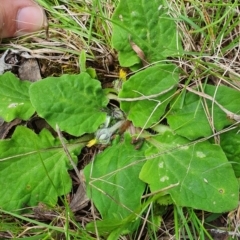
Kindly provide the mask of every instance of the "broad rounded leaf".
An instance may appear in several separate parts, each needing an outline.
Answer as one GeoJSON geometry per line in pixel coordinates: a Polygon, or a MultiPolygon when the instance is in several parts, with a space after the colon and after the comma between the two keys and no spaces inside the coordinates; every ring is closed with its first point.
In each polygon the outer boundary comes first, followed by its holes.
{"type": "Polygon", "coordinates": [[[123,142],[116,140],[114,144],[103,152],[97,155],[93,162],[85,167],[84,172],[87,184],[87,194],[93,201],[95,205],[101,214],[103,220],[117,220],[118,222],[128,216],[140,206],[141,198],[146,185],[138,178],[139,173],[144,162],[138,162],[144,155],[144,146],[139,150],[135,149],[133,144],[131,144],[131,139],[129,135],[126,135],[123,142]]]}
{"type": "Polygon", "coordinates": [[[129,120],[133,121],[134,126],[148,128],[153,124],[159,121],[161,117],[164,113],[167,105],[171,99],[171,97],[175,91],[178,81],[178,73],[175,65],[162,64],[150,67],[140,72],[135,74],[126,81],[123,85],[123,87],[119,95],[120,98],[128,98],[128,101],[122,100],[120,105],[121,109],[125,112],[129,120]],[[171,89],[164,94],[160,94],[168,89],[171,89]],[[141,97],[141,100],[136,100],[133,98],[138,98],[141,97]]]}
{"type": "MultiPolygon", "coordinates": [[[[73,169],[59,140],[54,138],[47,130],[43,130],[38,136],[32,131],[19,125],[16,129],[11,139],[0,141],[0,180],[1,184],[0,193],[0,208],[11,211],[31,206],[35,206],[40,202],[51,205],[56,205],[58,196],[66,194],[71,190],[72,184],[71,179],[68,173],[68,169],[73,169]]],[[[68,149],[75,161],[82,147],[86,145],[84,141],[83,143],[68,145],[68,149]]]]}
{"type": "Polygon", "coordinates": [[[134,51],[130,43],[135,44],[142,50],[145,55],[146,59],[149,63],[163,59],[167,57],[179,54],[181,47],[177,35],[176,26],[174,19],[170,18],[163,0],[156,0],[152,1],[146,0],[121,0],[112,17],[113,23],[113,29],[112,42],[113,46],[118,52],[119,59],[121,66],[128,67],[141,63],[140,59],[134,51]]]}
{"type": "Polygon", "coordinates": [[[79,136],[85,133],[94,133],[100,125],[105,122],[106,115],[103,108],[107,106],[108,100],[102,90],[100,82],[91,78],[87,73],[82,73],[78,75],[62,75],[60,78],[50,77],[35,83],[30,88],[30,95],[31,101],[39,116],[43,117],[54,129],[57,123],[61,131],[65,131],[75,136],[79,136]]]}
{"type": "Polygon", "coordinates": [[[143,167],[139,178],[148,183],[152,192],[154,192],[170,186],[177,183],[178,185],[166,191],[166,193],[169,193],[176,205],[185,206],[212,212],[220,213],[234,209],[238,204],[238,192],[239,188],[238,183],[231,165],[228,161],[220,146],[214,145],[207,142],[203,142],[192,144],[187,140],[168,131],[161,136],[154,137],[154,147],[148,151],[148,156],[155,153],[157,154],[149,159],[143,167]]]}
{"type": "MultiPolygon", "coordinates": [[[[215,130],[220,131],[226,126],[227,126],[233,123],[228,117],[226,113],[210,100],[205,99],[205,101],[194,93],[187,93],[184,97],[184,101],[180,97],[173,105],[170,113],[167,117],[167,120],[171,128],[178,134],[192,140],[197,139],[201,137],[205,137],[209,136],[213,134],[212,126],[211,122],[213,122],[215,130]],[[203,109],[207,107],[207,110],[203,109]],[[208,112],[209,116],[206,116],[208,112]]],[[[239,114],[240,98],[240,92],[231,88],[224,86],[220,86],[216,87],[211,85],[206,85],[204,89],[205,93],[213,97],[214,95],[214,99],[226,109],[236,114],[239,114]]]]}
{"type": "Polygon", "coordinates": [[[1,75],[0,76],[0,117],[1,117],[7,122],[9,122],[16,118],[21,118],[19,119],[27,120],[32,116],[35,111],[35,110],[30,101],[29,92],[29,88],[31,83],[28,81],[22,81],[18,79],[15,75],[10,72],[6,72],[5,74],[1,75]]]}

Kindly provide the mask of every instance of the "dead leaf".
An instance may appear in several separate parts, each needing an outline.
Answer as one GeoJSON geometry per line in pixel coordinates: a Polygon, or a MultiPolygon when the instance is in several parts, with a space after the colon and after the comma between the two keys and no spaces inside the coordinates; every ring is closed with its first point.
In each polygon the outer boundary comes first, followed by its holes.
{"type": "Polygon", "coordinates": [[[145,54],[144,53],[140,47],[132,41],[129,39],[130,44],[133,50],[141,60],[143,65],[143,66],[147,66],[149,64],[146,60],[145,54]]]}
{"type": "Polygon", "coordinates": [[[89,199],[86,194],[86,190],[84,178],[83,172],[81,169],[80,173],[80,177],[81,181],[78,188],[76,193],[75,193],[73,198],[71,202],[70,203],[70,207],[73,212],[76,212],[82,209],[88,205],[89,199]]]}
{"type": "Polygon", "coordinates": [[[28,80],[32,82],[33,82],[37,81],[41,79],[41,75],[40,70],[38,63],[36,59],[25,59],[20,65],[18,71],[19,78],[22,80],[28,80]]]}

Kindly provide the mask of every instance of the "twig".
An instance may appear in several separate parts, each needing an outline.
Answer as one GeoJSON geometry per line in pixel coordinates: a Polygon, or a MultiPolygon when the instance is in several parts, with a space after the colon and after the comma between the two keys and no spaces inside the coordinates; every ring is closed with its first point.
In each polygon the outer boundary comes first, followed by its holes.
{"type": "Polygon", "coordinates": [[[149,203],[151,204],[149,206],[146,214],[142,225],[141,228],[140,232],[139,232],[137,240],[138,240],[142,239],[143,233],[144,230],[149,216],[150,214],[150,213],[153,203],[149,203]]]}
{"type": "Polygon", "coordinates": [[[81,183],[82,181],[82,180],[80,176],[79,170],[78,170],[76,165],[73,160],[70,153],[69,152],[69,151],[63,139],[63,137],[58,125],[57,123],[56,125],[56,131],[60,140],[60,141],[67,156],[74,170],[80,181],[81,183]]]}
{"type": "Polygon", "coordinates": [[[207,94],[200,92],[197,91],[191,88],[180,84],[181,87],[185,88],[189,91],[196,94],[197,95],[205,98],[209,100],[214,102],[225,114],[226,112],[227,117],[230,119],[232,119],[238,122],[240,121],[240,115],[234,114],[234,113],[230,111],[225,108],[214,99],[214,98],[207,94]]]}
{"type": "Polygon", "coordinates": [[[129,101],[129,102],[133,101],[146,100],[150,100],[166,93],[173,89],[173,88],[177,86],[174,85],[169,88],[159,93],[146,96],[146,95],[134,98],[117,98],[117,100],[122,101],[129,101]]]}
{"type": "Polygon", "coordinates": [[[146,198],[150,196],[152,196],[161,192],[164,192],[179,185],[179,181],[178,183],[172,184],[171,184],[168,186],[162,189],[152,192],[148,194],[146,194],[141,197],[142,199],[146,198]]]}
{"type": "Polygon", "coordinates": [[[222,235],[225,234],[229,236],[238,237],[239,239],[240,235],[239,233],[236,233],[232,231],[227,231],[219,229],[211,229],[209,230],[212,234],[213,233],[220,235],[218,234],[222,235]]]}

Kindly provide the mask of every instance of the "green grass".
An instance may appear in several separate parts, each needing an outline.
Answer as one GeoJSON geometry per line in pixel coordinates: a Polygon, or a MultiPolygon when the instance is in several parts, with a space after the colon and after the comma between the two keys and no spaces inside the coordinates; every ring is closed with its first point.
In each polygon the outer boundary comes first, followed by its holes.
{"type": "MultiPolygon", "coordinates": [[[[169,6],[169,14],[176,19],[185,55],[171,60],[181,68],[181,81],[186,86],[197,85],[200,89],[206,82],[218,85],[225,84],[239,90],[240,86],[240,72],[239,45],[240,37],[239,30],[240,20],[239,16],[240,6],[237,0],[232,3],[228,1],[188,1],[177,0],[173,1],[167,1],[169,6]]],[[[63,72],[74,73],[79,72],[79,57],[82,50],[86,51],[88,63],[97,63],[98,67],[103,66],[103,62],[112,51],[111,41],[112,29],[110,18],[118,2],[109,0],[77,1],[37,0],[45,9],[49,18],[49,36],[47,40],[44,31],[28,35],[12,40],[15,47],[20,49],[24,48],[29,49],[40,58],[46,58],[54,63],[61,63],[63,72]]],[[[68,209],[66,200],[64,209],[57,209],[55,219],[44,222],[34,220],[35,216],[23,216],[0,210],[0,239],[2,233],[6,237],[29,239],[55,239],[56,235],[60,235],[64,239],[93,239],[84,229],[81,223],[86,224],[82,219],[77,219],[68,209]]],[[[139,239],[145,234],[147,239],[159,239],[164,236],[171,239],[212,239],[206,229],[216,227],[209,224],[207,220],[212,214],[192,210],[194,209],[175,206],[163,214],[163,219],[158,219],[153,213],[146,214],[144,227],[139,226],[139,231],[132,235],[121,239],[139,239]],[[156,229],[156,224],[162,223],[161,228],[156,229]]],[[[222,229],[238,234],[238,226],[235,220],[229,224],[229,218],[223,218],[222,229]]],[[[14,46],[6,40],[0,47],[4,49],[14,46]]],[[[97,217],[90,213],[86,216],[91,220],[97,217]]],[[[151,204],[149,212],[154,212],[155,208],[151,204]]],[[[232,212],[235,219],[237,212],[232,212]]],[[[102,71],[107,72],[104,66],[102,71]]],[[[216,144],[219,139],[215,138],[216,144]]]]}
{"type": "Polygon", "coordinates": [[[78,72],[79,70],[78,60],[81,50],[85,51],[90,62],[95,62],[101,64],[104,62],[111,51],[111,31],[112,33],[110,17],[118,1],[117,0],[113,1],[68,1],[67,5],[65,1],[59,1],[49,0],[45,1],[40,0],[36,1],[45,8],[49,21],[48,38],[45,29],[39,32],[33,34],[29,34],[10,41],[15,43],[10,45],[8,40],[5,40],[1,46],[1,49],[5,49],[11,47],[22,50],[23,49],[31,51],[33,55],[40,59],[47,59],[51,61],[60,63],[62,65],[62,72],[69,73],[78,72]]]}

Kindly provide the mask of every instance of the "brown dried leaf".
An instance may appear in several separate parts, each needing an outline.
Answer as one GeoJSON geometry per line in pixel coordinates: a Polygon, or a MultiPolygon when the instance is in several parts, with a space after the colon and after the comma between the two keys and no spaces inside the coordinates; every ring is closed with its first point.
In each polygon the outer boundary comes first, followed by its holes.
{"type": "Polygon", "coordinates": [[[149,64],[146,60],[145,54],[144,53],[140,47],[132,41],[130,39],[129,41],[131,46],[133,50],[141,60],[143,65],[144,66],[145,66],[149,64]]]}

